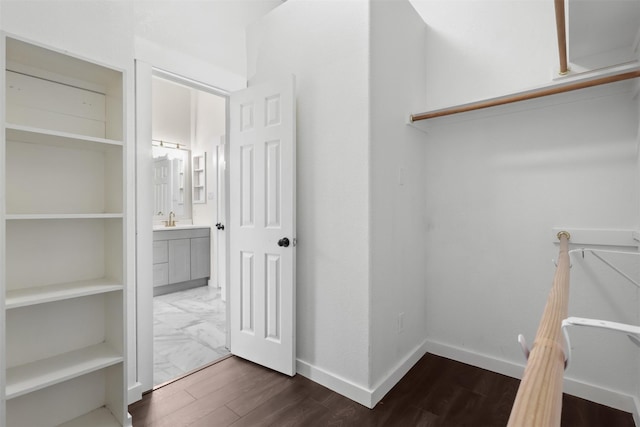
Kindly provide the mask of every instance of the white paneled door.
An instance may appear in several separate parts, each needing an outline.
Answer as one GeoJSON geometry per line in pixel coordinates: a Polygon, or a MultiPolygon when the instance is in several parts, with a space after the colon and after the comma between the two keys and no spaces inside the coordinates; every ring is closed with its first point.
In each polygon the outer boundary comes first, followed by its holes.
{"type": "Polygon", "coordinates": [[[231,353],[288,375],[295,375],[295,129],[295,81],[292,77],[286,80],[253,86],[232,95],[230,101],[230,312],[231,353]]]}

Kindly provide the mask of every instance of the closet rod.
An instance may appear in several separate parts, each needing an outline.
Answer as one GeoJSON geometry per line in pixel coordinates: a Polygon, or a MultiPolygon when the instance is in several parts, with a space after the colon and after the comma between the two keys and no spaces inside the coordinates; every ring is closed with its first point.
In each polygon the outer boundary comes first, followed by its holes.
{"type": "Polygon", "coordinates": [[[561,328],[563,319],[567,318],[569,291],[569,264],[568,243],[570,236],[568,232],[562,231],[557,235],[560,242],[558,265],[555,272],[552,286],[538,328],[533,346],[529,354],[527,364],[512,409],[507,427],[559,427],[561,418],[563,380],[565,365],[564,343],[561,328]]]}
{"type": "Polygon", "coordinates": [[[566,39],[565,20],[565,0],[555,0],[555,12],[557,35],[558,50],[560,66],[559,74],[563,75],[567,74],[568,70],[566,39]]]}
{"type": "Polygon", "coordinates": [[[410,121],[413,122],[451,115],[523,101],[548,96],[572,91],[616,82],[640,77],[640,70],[633,70],[619,73],[603,77],[598,77],[573,83],[569,83],[559,86],[534,90],[527,92],[463,105],[424,113],[414,114],[410,116],[410,121]]]}

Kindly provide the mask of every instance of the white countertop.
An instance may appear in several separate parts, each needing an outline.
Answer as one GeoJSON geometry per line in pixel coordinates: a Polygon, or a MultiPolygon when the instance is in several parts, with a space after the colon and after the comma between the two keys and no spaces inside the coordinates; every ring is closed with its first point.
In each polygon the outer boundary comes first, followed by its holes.
{"type": "Polygon", "coordinates": [[[181,229],[207,228],[211,228],[210,226],[202,225],[184,224],[180,224],[178,221],[175,226],[167,227],[169,226],[161,225],[154,225],[153,227],[153,231],[167,231],[181,229]]]}

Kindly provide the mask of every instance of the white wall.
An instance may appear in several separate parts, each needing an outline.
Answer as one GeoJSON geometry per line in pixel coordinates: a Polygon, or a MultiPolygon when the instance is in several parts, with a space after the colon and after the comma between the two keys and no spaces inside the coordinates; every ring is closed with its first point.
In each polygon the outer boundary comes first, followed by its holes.
{"type": "Polygon", "coordinates": [[[246,74],[246,49],[245,26],[254,21],[281,3],[281,0],[207,0],[201,1],[186,0],[176,1],[134,0],[135,33],[137,37],[171,51],[183,53],[191,57],[196,58],[216,67],[222,67],[234,74],[241,76],[246,74]]]}
{"type": "Polygon", "coordinates": [[[192,96],[190,88],[166,80],[154,77],[152,81],[152,139],[182,144],[186,148],[191,148],[192,142],[191,115],[192,117],[192,96]]]}
{"type": "Polygon", "coordinates": [[[0,26],[4,31],[36,41],[58,49],[67,50],[76,55],[80,55],[112,66],[130,69],[133,52],[133,2],[100,0],[88,2],[80,1],[52,1],[2,0],[2,16],[0,16],[0,26]]]}
{"type": "Polygon", "coordinates": [[[424,218],[426,184],[424,163],[426,146],[422,132],[405,124],[409,113],[425,106],[426,38],[426,25],[407,0],[371,2],[370,19],[370,77],[371,199],[370,206],[371,259],[370,334],[371,346],[370,385],[380,397],[395,383],[388,378],[403,374],[424,354],[423,345],[426,336],[426,301],[425,238],[426,230],[424,218]],[[399,332],[398,317],[401,312],[403,316],[403,330],[399,332]]]}
{"type": "MultiPolygon", "coordinates": [[[[193,122],[194,136],[192,153],[196,155],[206,153],[206,179],[207,193],[206,204],[193,204],[193,218],[194,224],[207,225],[213,227],[217,214],[217,187],[216,166],[213,161],[216,147],[226,131],[226,99],[206,92],[193,90],[194,103],[193,122]]],[[[215,241],[211,238],[211,255],[215,257],[213,249],[215,241]]],[[[216,230],[212,229],[211,235],[216,236],[216,230]]]]}
{"type": "Polygon", "coordinates": [[[422,111],[455,105],[508,94],[550,82],[559,67],[556,39],[554,9],[552,3],[537,0],[529,1],[495,0],[491,1],[465,0],[435,1],[429,0],[410,0],[428,25],[427,52],[427,102],[422,111]]]}
{"type": "Polygon", "coordinates": [[[248,66],[250,82],[254,83],[277,76],[295,74],[297,85],[297,342],[298,372],[321,381],[329,377],[342,380],[342,385],[366,392],[369,381],[369,231],[368,26],[369,5],[366,1],[341,2],[289,0],[248,29],[248,66]]]}
{"type": "Polygon", "coordinates": [[[246,87],[246,48],[245,27],[270,10],[281,4],[281,0],[183,0],[177,1],[135,0],[133,4],[136,59],[143,60],[158,69],[164,70],[225,91],[234,91],[246,87]]]}
{"type": "MultiPolygon", "coordinates": [[[[632,230],[638,226],[638,168],[636,159],[638,120],[638,108],[628,92],[629,82],[610,88],[593,89],[587,99],[517,112],[512,108],[496,109],[489,116],[476,113],[462,115],[448,123],[434,121],[425,137],[427,274],[427,333],[430,341],[429,350],[518,377],[525,361],[515,340],[521,332],[532,342],[551,284],[554,268],[550,260],[558,255],[551,233],[552,227],[617,229],[632,230]]],[[[586,331],[572,331],[574,360],[566,375],[565,391],[629,410],[628,401],[617,399],[615,395],[633,395],[638,389],[637,367],[640,362],[638,348],[622,335],[586,331]]],[[[573,259],[569,315],[607,319],[638,325],[638,290],[588,255],[584,260],[573,259]]],[[[640,277],[636,263],[614,258],[631,276],[640,277]]]]}
{"type": "Polygon", "coordinates": [[[209,142],[213,141],[218,142],[217,139],[226,133],[226,98],[202,91],[195,90],[195,116],[194,121],[195,135],[195,139],[201,142],[209,142]]]}

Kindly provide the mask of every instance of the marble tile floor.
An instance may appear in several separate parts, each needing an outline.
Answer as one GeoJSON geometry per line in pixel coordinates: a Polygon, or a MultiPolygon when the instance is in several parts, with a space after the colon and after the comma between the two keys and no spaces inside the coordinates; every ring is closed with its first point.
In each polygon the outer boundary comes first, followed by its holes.
{"type": "Polygon", "coordinates": [[[153,307],[154,313],[154,386],[173,380],[203,366],[227,356],[229,352],[225,346],[226,336],[226,323],[225,304],[220,297],[220,289],[207,286],[203,286],[187,290],[154,297],[153,307]]]}

